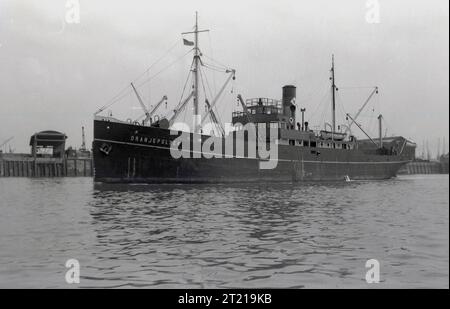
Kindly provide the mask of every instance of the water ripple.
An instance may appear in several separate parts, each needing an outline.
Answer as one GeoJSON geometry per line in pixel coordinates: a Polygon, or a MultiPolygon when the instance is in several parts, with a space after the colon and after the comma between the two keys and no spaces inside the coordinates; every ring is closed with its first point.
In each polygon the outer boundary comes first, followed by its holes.
{"type": "Polygon", "coordinates": [[[435,175],[424,177],[402,177],[387,181],[340,183],[225,185],[118,185],[93,184],[89,178],[43,179],[0,179],[1,208],[0,227],[0,287],[70,287],[64,282],[65,261],[70,258],[79,259],[81,266],[81,288],[231,288],[278,287],[297,288],[326,287],[368,287],[364,280],[366,259],[377,258],[381,264],[382,287],[448,287],[449,213],[448,176],[435,175]]]}

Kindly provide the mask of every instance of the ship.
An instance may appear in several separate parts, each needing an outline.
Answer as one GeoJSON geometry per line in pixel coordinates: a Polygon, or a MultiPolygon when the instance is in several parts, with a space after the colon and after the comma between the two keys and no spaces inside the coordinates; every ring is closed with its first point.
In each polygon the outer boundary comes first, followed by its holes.
{"type": "MultiPolygon", "coordinates": [[[[371,138],[357,121],[357,117],[367,103],[353,116],[347,114],[348,125],[336,125],[336,91],[334,55],[332,59],[330,73],[331,108],[332,120],[322,129],[313,129],[304,117],[304,108],[298,109],[296,101],[296,85],[281,86],[281,99],[275,99],[259,97],[244,100],[241,94],[235,96],[240,109],[232,112],[231,129],[226,130],[220,121],[215,106],[228,83],[236,77],[235,69],[224,68],[223,73],[227,75],[225,83],[215,95],[201,104],[199,90],[202,69],[208,65],[202,60],[203,54],[199,47],[199,34],[209,30],[198,30],[197,13],[193,30],[181,34],[194,36],[193,42],[183,38],[184,45],[192,46],[193,57],[190,72],[190,90],[173,110],[171,115],[156,117],[155,112],[167,99],[166,95],[150,110],[145,104],[134,84],[130,84],[143,110],[143,120],[119,119],[110,114],[101,116],[106,106],[99,109],[94,116],[92,149],[95,181],[111,183],[187,183],[286,182],[376,180],[388,179],[396,176],[399,169],[412,159],[407,145],[408,141],[400,137],[394,144],[383,145],[382,118],[379,114],[379,138],[371,138]],[[177,119],[186,106],[193,103],[193,121],[188,129],[179,127],[177,119]],[[351,132],[351,126],[357,126],[368,138],[360,141],[351,132]],[[207,129],[205,123],[206,119],[211,120],[207,129]],[[296,120],[301,111],[301,120],[296,120]],[[202,106],[205,110],[202,116],[202,106]]],[[[371,96],[379,91],[376,86],[371,96]]]]}

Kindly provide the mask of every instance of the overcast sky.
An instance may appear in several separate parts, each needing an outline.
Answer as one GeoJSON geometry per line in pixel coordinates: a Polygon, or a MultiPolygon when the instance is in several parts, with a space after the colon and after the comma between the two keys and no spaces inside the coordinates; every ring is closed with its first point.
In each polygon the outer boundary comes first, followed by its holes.
{"type": "MultiPolygon", "coordinates": [[[[344,112],[355,114],[371,91],[369,86],[379,86],[380,93],[362,114],[361,123],[376,136],[376,116],[381,112],[386,120],[387,134],[403,135],[418,143],[420,155],[422,142],[428,138],[431,152],[436,152],[438,138],[445,138],[448,150],[449,115],[448,0],[379,0],[379,23],[374,22],[373,5],[364,0],[264,1],[260,0],[218,1],[80,0],[80,23],[69,23],[67,0],[0,0],[0,142],[11,136],[15,137],[11,145],[18,152],[28,152],[29,137],[35,132],[50,129],[64,132],[69,136],[67,144],[78,148],[81,143],[81,126],[85,126],[89,146],[92,140],[92,125],[93,113],[144,72],[142,82],[187,52],[189,48],[182,45],[181,32],[192,30],[195,11],[199,12],[200,27],[210,29],[210,33],[201,34],[201,47],[204,54],[236,70],[236,81],[228,87],[219,109],[222,120],[229,121],[231,111],[237,109],[235,95],[240,92],[244,98],[257,97],[281,98],[281,87],[289,83],[297,86],[297,102],[307,109],[306,117],[314,126],[330,120],[329,75],[331,54],[335,54],[338,91],[338,121],[344,123],[344,112]],[[172,48],[171,52],[146,73],[146,69],[172,48]]],[[[164,94],[169,95],[169,107],[178,103],[191,59],[185,57],[149,83],[139,89],[147,103],[154,103],[164,94]]],[[[111,108],[115,115],[139,116],[137,99],[131,93],[111,108]]],[[[217,73],[210,76],[210,88],[219,89],[226,76],[217,73]]]]}

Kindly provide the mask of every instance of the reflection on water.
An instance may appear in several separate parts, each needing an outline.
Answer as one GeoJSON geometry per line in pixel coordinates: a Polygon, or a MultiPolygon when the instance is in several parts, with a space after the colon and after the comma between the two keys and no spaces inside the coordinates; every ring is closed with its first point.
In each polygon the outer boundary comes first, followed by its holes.
{"type": "Polygon", "coordinates": [[[93,184],[91,179],[84,178],[57,180],[1,179],[2,193],[10,206],[2,206],[1,233],[0,247],[5,248],[0,254],[0,286],[69,287],[64,280],[64,262],[69,258],[79,259],[81,266],[81,287],[219,288],[252,287],[369,287],[365,280],[365,262],[373,257],[381,262],[381,283],[376,287],[448,287],[448,210],[448,176],[404,177],[387,181],[295,184],[173,185],[117,185],[93,184]]]}

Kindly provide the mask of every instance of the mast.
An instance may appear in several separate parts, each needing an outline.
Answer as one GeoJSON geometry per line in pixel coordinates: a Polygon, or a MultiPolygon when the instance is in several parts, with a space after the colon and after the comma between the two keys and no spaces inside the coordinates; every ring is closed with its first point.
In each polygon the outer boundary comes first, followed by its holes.
{"type": "Polygon", "coordinates": [[[443,155],[447,154],[446,153],[446,146],[445,135],[443,138],[443,155]]]}
{"type": "Polygon", "coordinates": [[[301,127],[301,131],[304,131],[305,129],[304,127],[305,123],[304,118],[304,114],[306,110],[306,108],[302,108],[300,109],[302,116],[301,120],[302,118],[301,127]]]}
{"type": "Polygon", "coordinates": [[[336,89],[335,80],[334,58],[334,53],[332,56],[331,81],[332,81],[331,89],[332,91],[332,140],[334,140],[334,136],[336,123],[335,116],[335,93],[336,89]]]}
{"type": "Polygon", "coordinates": [[[194,133],[200,133],[201,114],[199,112],[199,108],[198,99],[199,101],[198,92],[198,81],[199,77],[198,72],[199,52],[198,41],[198,13],[196,12],[195,28],[194,32],[195,36],[194,45],[194,91],[193,99],[194,101],[194,133]]]}
{"type": "Polygon", "coordinates": [[[425,152],[425,140],[423,140],[422,143],[422,151],[421,158],[425,160],[426,157],[425,152]]]}
{"type": "Polygon", "coordinates": [[[378,117],[379,123],[379,148],[383,148],[383,143],[382,126],[382,120],[383,118],[381,114],[380,113],[378,117]]]}
{"type": "Polygon", "coordinates": [[[198,34],[201,32],[206,32],[210,30],[198,30],[198,13],[196,12],[195,24],[194,31],[188,32],[183,32],[182,35],[189,34],[194,34],[194,48],[193,71],[192,69],[194,79],[193,86],[193,93],[192,98],[193,96],[194,110],[194,133],[201,133],[201,114],[199,110],[199,97],[198,93],[199,79],[199,66],[200,58],[201,54],[199,48],[199,39],[198,34]]]}

